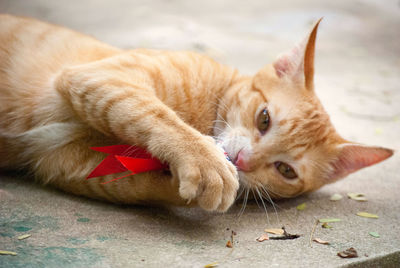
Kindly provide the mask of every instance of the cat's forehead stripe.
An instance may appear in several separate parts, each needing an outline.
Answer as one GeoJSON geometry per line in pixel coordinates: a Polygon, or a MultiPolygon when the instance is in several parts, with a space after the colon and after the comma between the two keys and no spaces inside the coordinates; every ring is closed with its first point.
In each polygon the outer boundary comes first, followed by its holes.
{"type": "Polygon", "coordinates": [[[268,100],[264,92],[253,84],[251,87],[251,90],[258,93],[263,97],[263,101],[266,102],[268,102],[268,100]]]}

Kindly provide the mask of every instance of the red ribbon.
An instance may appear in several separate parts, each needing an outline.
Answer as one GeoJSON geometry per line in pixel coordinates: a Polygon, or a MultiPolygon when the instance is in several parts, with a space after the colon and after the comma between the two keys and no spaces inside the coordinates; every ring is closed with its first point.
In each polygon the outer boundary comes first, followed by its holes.
{"type": "Polygon", "coordinates": [[[121,179],[125,177],[140,173],[145,172],[156,170],[163,170],[168,169],[168,165],[163,163],[159,160],[157,158],[153,158],[151,154],[144,150],[138,147],[129,145],[111,145],[113,146],[97,147],[92,147],[91,149],[96,151],[105,153],[109,154],[88,176],[86,179],[122,172],[131,171],[131,173],[127,175],[122,176],[103,183],[104,184],[121,179]]]}

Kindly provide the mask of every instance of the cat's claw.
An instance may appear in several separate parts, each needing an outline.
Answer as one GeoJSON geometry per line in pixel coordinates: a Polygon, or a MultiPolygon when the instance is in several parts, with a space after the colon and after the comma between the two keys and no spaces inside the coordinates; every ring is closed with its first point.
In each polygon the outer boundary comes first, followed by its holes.
{"type": "Polygon", "coordinates": [[[180,181],[179,192],[181,197],[187,200],[196,199],[199,206],[206,210],[223,212],[227,210],[234,202],[239,185],[236,168],[225,157],[223,153],[215,145],[210,143],[202,150],[198,150],[202,155],[194,153],[191,157],[187,157],[185,163],[181,163],[177,169],[177,175],[180,181]]]}

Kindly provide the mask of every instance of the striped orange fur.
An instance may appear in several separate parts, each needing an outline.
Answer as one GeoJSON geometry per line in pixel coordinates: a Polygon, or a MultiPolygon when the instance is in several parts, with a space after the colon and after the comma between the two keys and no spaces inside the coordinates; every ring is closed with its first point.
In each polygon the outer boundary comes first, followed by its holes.
{"type": "Polygon", "coordinates": [[[198,205],[207,210],[226,211],[234,201],[240,184],[247,189],[256,189],[259,195],[268,194],[275,198],[295,196],[321,187],[363,167],[382,161],[392,154],[392,150],[376,147],[369,147],[348,142],[339,136],[331,124],[313,89],[314,51],[318,22],[306,40],[292,51],[261,70],[254,77],[242,76],[234,69],[216,62],[206,56],[190,52],[179,52],[139,49],[126,51],[109,46],[89,37],[70,30],[31,19],[0,14],[0,168],[6,169],[25,168],[34,174],[37,180],[76,194],[121,203],[152,203],[182,205],[198,205]],[[141,146],[161,160],[169,163],[171,173],[152,172],[131,176],[114,183],[102,185],[109,177],[84,180],[90,172],[105,156],[88,148],[94,146],[103,146],[124,143],[141,146]],[[257,124],[260,113],[267,111],[270,119],[267,131],[261,131],[257,124]],[[215,144],[215,138],[220,142],[234,163],[227,161],[223,153],[215,144]],[[281,167],[290,167],[297,177],[286,178],[281,167]]]}

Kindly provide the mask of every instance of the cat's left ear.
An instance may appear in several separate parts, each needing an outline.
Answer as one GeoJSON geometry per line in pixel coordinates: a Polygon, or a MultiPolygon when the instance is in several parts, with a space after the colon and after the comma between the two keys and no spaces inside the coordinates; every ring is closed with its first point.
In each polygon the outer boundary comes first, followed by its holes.
{"type": "Polygon", "coordinates": [[[337,157],[331,164],[333,170],[329,176],[329,180],[336,180],[344,177],[360,169],[373,165],[382,161],[388,158],[393,155],[393,150],[385,148],[380,147],[376,147],[363,145],[350,143],[345,143],[347,144],[342,144],[337,147],[338,153],[337,157]]]}
{"type": "Polygon", "coordinates": [[[313,78],[314,76],[314,64],[315,44],[317,33],[318,27],[322,19],[321,17],[314,25],[310,33],[307,38],[300,43],[287,53],[281,55],[273,64],[273,66],[278,77],[283,77],[287,76],[294,81],[304,83],[306,89],[313,90],[314,86],[313,78]]]}

